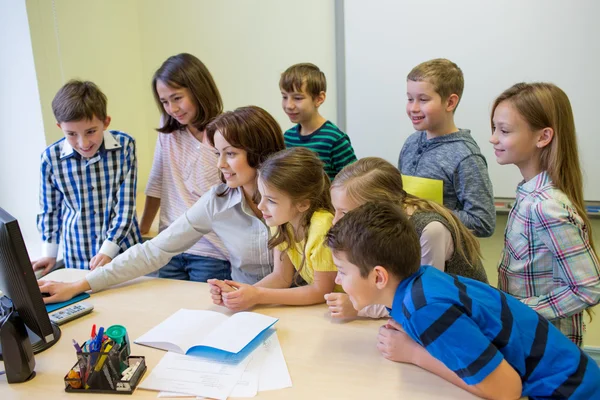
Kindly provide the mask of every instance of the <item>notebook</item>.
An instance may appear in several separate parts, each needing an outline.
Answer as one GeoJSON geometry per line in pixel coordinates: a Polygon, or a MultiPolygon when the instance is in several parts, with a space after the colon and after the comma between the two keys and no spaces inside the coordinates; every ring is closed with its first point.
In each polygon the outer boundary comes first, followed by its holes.
{"type": "Polygon", "coordinates": [[[279,319],[252,312],[239,312],[230,317],[215,311],[181,309],[133,342],[135,343],[183,354],[192,354],[209,353],[215,350],[233,354],[237,354],[253,341],[257,337],[276,323],[279,319]]]}

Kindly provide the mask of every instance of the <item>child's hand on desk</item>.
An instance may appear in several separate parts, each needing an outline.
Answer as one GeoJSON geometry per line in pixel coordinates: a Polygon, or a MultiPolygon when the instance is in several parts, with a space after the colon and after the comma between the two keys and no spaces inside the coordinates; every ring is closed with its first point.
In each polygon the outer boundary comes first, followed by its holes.
{"type": "Polygon", "coordinates": [[[215,305],[223,305],[222,293],[233,292],[235,289],[221,280],[217,279],[208,279],[207,282],[210,286],[210,291],[212,300],[215,305]]]}
{"type": "Polygon", "coordinates": [[[228,292],[222,292],[223,304],[232,311],[239,311],[247,309],[257,304],[259,293],[259,289],[252,285],[244,284],[233,281],[226,280],[225,283],[230,286],[233,290],[228,292]]]}
{"type": "Polygon", "coordinates": [[[335,318],[345,319],[346,318],[354,318],[358,316],[358,311],[354,307],[347,294],[343,293],[329,293],[324,296],[330,311],[332,317],[335,318]]]}
{"type": "Polygon", "coordinates": [[[100,267],[111,262],[112,258],[102,253],[98,253],[97,255],[93,257],[90,261],[90,270],[94,270],[95,268],[100,267]]]}
{"type": "Polygon", "coordinates": [[[34,271],[43,270],[41,276],[43,276],[49,273],[56,264],[56,257],[43,257],[37,260],[33,261],[32,262],[32,266],[34,271]]]}
{"type": "Polygon", "coordinates": [[[415,364],[414,355],[419,354],[423,349],[419,344],[414,341],[411,337],[407,335],[400,324],[393,319],[389,319],[386,325],[382,326],[379,331],[377,348],[384,357],[392,361],[415,364]]]}

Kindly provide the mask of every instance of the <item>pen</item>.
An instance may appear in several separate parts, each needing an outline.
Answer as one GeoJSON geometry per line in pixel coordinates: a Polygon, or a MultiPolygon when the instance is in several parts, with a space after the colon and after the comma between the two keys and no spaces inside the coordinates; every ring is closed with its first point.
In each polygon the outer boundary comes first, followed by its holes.
{"type": "Polygon", "coordinates": [[[82,349],[79,345],[75,339],[72,339],[73,345],[77,353],[77,354],[81,354],[82,353],[82,349]]]}

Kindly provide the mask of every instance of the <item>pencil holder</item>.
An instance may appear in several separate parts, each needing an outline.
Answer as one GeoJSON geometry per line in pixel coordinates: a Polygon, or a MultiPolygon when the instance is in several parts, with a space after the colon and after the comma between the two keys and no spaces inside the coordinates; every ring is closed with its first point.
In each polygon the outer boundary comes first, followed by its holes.
{"type": "Polygon", "coordinates": [[[130,350],[128,339],[124,339],[120,345],[109,338],[102,346],[103,351],[83,351],[77,354],[77,362],[64,378],[66,392],[89,393],[112,393],[131,394],[137,385],[146,368],[144,357],[129,356],[130,350]]]}

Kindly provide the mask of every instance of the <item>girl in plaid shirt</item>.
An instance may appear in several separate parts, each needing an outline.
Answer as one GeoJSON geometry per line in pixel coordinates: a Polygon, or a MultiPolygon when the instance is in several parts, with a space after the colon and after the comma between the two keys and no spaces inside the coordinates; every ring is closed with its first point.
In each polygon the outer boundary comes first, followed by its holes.
{"type": "Polygon", "coordinates": [[[593,244],[591,226],[584,207],[582,175],[579,162],[573,114],[568,97],[560,88],[548,83],[519,83],[508,89],[495,100],[492,110],[492,135],[490,141],[494,147],[498,164],[515,164],[520,170],[524,179],[517,187],[515,204],[509,215],[505,235],[505,243],[499,266],[499,288],[519,299],[550,321],[577,345],[582,346],[585,327],[582,312],[600,301],[600,270],[598,257],[593,244]]]}

